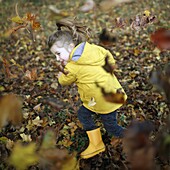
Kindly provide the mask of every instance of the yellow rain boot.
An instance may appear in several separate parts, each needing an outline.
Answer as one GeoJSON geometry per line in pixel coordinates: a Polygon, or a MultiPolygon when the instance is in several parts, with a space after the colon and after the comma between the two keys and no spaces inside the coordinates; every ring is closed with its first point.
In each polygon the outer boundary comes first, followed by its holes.
{"type": "Polygon", "coordinates": [[[86,132],[88,136],[89,140],[89,145],[86,150],[85,150],[80,154],[81,158],[86,159],[87,159],[96,155],[100,153],[101,152],[105,151],[105,146],[102,140],[100,129],[101,128],[99,128],[89,131],[86,132]]]}

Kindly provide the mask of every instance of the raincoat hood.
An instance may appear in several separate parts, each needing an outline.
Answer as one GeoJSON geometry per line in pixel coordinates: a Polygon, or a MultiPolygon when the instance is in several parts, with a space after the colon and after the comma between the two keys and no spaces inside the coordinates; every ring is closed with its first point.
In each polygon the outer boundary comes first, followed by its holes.
{"type": "Polygon", "coordinates": [[[103,57],[104,53],[102,51],[102,47],[98,48],[100,47],[92,44],[87,43],[89,42],[84,42],[80,44],[74,48],[70,56],[70,60],[75,61],[76,61],[76,64],[83,65],[89,65],[94,66],[101,65],[102,62],[103,64],[103,57]],[[76,60],[74,59],[75,57],[76,59],[76,60]]]}

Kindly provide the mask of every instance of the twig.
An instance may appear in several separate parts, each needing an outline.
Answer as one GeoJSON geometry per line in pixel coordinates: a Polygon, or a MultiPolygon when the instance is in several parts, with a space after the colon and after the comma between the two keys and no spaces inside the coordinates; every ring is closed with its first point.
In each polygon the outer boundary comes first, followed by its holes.
{"type": "Polygon", "coordinates": [[[21,28],[27,28],[25,27],[29,24],[27,22],[26,24],[20,25],[16,27],[15,27],[11,30],[11,34],[15,32],[21,28]]]}
{"type": "Polygon", "coordinates": [[[18,10],[18,3],[16,3],[15,8],[15,9],[17,16],[21,18],[19,15],[18,10]]]}

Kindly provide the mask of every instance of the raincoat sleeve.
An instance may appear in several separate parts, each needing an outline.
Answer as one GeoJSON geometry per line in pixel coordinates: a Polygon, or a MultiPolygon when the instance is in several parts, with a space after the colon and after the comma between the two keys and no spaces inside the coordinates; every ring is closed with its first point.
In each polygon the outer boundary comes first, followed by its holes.
{"type": "Polygon", "coordinates": [[[115,65],[115,58],[114,60],[113,55],[109,52],[111,51],[106,50],[106,56],[110,57],[109,58],[109,62],[111,65],[115,65]]]}
{"type": "Polygon", "coordinates": [[[65,70],[66,71],[69,73],[66,75],[62,73],[60,77],[59,76],[58,80],[61,85],[69,85],[75,82],[76,80],[76,76],[73,71],[74,70],[70,70],[72,69],[66,67],[65,70]]]}

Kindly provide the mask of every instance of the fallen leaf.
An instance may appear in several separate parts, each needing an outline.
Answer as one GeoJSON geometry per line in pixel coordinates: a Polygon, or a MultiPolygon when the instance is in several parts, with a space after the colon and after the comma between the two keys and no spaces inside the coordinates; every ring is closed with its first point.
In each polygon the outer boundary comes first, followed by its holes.
{"type": "Polygon", "coordinates": [[[95,7],[95,2],[92,0],[86,0],[83,6],[82,6],[78,9],[83,12],[87,12],[91,10],[95,7]]]}
{"type": "Polygon", "coordinates": [[[41,126],[43,122],[44,121],[39,119],[41,118],[38,116],[33,120],[32,119],[32,124],[37,126],[41,126]]]}
{"type": "Polygon", "coordinates": [[[5,126],[7,122],[11,121],[13,124],[17,124],[21,122],[22,120],[22,108],[21,110],[22,106],[22,102],[21,98],[18,97],[14,94],[10,94],[3,96],[0,100],[0,127],[5,126]]]}
{"type": "Polygon", "coordinates": [[[38,69],[34,68],[32,69],[30,70],[32,71],[27,70],[25,74],[25,77],[29,79],[29,80],[33,80],[33,81],[37,79],[37,70],[38,69]]]}
{"type": "Polygon", "coordinates": [[[20,170],[24,170],[28,168],[28,167],[37,163],[38,163],[38,155],[36,153],[36,145],[35,143],[31,143],[27,145],[24,146],[20,143],[16,143],[9,158],[9,163],[15,167],[16,169],[20,170]]]}
{"type": "Polygon", "coordinates": [[[40,111],[41,109],[41,104],[43,103],[40,103],[33,108],[35,111],[40,111]]]}
{"type": "Polygon", "coordinates": [[[48,130],[45,134],[41,145],[40,150],[51,149],[49,148],[54,148],[56,144],[56,136],[53,130],[48,130]]]}
{"type": "Polygon", "coordinates": [[[20,135],[23,140],[23,141],[27,142],[31,142],[32,141],[31,136],[32,135],[27,135],[24,133],[20,134],[20,135]]]}
{"type": "Polygon", "coordinates": [[[8,139],[6,143],[6,148],[10,150],[11,151],[14,146],[14,141],[13,141],[9,139],[8,139]]]}
{"type": "Polygon", "coordinates": [[[89,102],[88,101],[88,106],[91,107],[95,106],[96,105],[95,98],[93,96],[89,102]]]}
{"type": "Polygon", "coordinates": [[[23,24],[24,22],[24,20],[18,16],[14,16],[16,17],[11,18],[11,21],[19,24],[23,24]]]}

